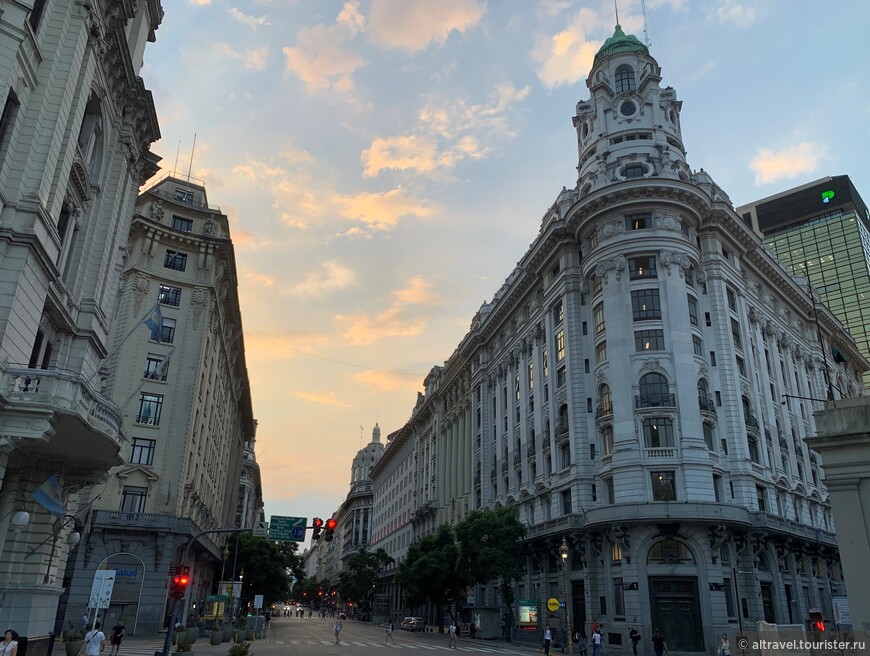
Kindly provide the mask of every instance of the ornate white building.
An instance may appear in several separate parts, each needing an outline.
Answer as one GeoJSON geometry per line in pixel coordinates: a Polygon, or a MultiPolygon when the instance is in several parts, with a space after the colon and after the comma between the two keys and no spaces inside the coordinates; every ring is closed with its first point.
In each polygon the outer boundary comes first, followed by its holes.
{"type": "MultiPolygon", "coordinates": [[[[544,215],[536,238],[490,303],[484,303],[452,357],[426,377],[426,394],[401,432],[412,437],[418,465],[410,454],[391,461],[391,444],[377,467],[385,477],[414,476],[412,488],[422,495],[434,477],[438,522],[429,522],[428,497],[414,498],[415,540],[437,523],[458,521],[471,509],[515,505],[528,528],[526,577],[517,583],[516,599],[537,603],[543,623],[548,597],[568,598],[574,627],[589,630],[592,622],[603,623],[609,651],[626,653],[630,623],[647,636],[661,628],[673,653],[712,653],[720,634],[753,627],[757,621],[800,624],[814,607],[831,617],[830,595],[845,592],[820,460],[803,440],[816,431],[812,414],[828,393],[828,378],[840,381],[834,395],[860,395],[862,373],[870,367],[834,316],[768,252],[707,173],[689,169],[680,128],[681,102],[673,88],[661,86],[661,69],[644,44],[618,27],[597,54],[587,81],[590,97],[577,104],[574,122],[579,153],[577,187],[563,190],[544,215]],[[421,469],[423,448],[436,453],[432,471],[421,469]],[[570,548],[566,573],[558,553],[563,537],[570,548]],[[407,469],[387,469],[391,462],[408,463],[407,469]]],[[[375,487],[375,543],[399,536],[386,533],[406,509],[380,505],[375,487]]],[[[493,584],[475,594],[476,606],[499,607],[493,584]]],[[[515,638],[540,641],[540,634],[516,631],[515,638]]]]}
{"type": "MultiPolygon", "coordinates": [[[[160,0],[120,1],[28,0],[2,3],[0,11],[0,239],[0,559],[0,622],[33,639],[54,630],[58,600],[66,585],[63,574],[70,547],[82,535],[85,516],[75,514],[75,491],[102,481],[110,468],[120,464],[129,446],[118,406],[102,391],[95,373],[110,349],[110,327],[118,290],[120,268],[137,188],[157,171],[157,158],[148,149],[160,137],[152,97],[139,76],[146,42],[153,41],[163,13],[160,0]],[[56,475],[54,515],[35,501],[31,493],[56,475]]],[[[85,602],[75,609],[80,617],[85,602]]]]}
{"type": "Polygon", "coordinates": [[[381,431],[377,423],[372,432],[371,442],[357,452],[352,464],[350,490],[344,502],[336,514],[338,525],[336,538],[340,536],[342,569],[346,568],[346,563],[354,554],[363,549],[369,549],[371,545],[373,488],[370,474],[386,449],[381,441],[381,431]]]}
{"type": "Polygon", "coordinates": [[[129,235],[113,333],[114,350],[101,374],[106,391],[120,408],[129,440],[121,454],[125,464],[113,469],[105,484],[82,492],[82,507],[88,509],[88,529],[68,566],[69,589],[61,616],[75,623],[87,604],[95,569],[115,569],[118,573],[106,619],[110,626],[122,615],[130,633],[153,634],[161,629],[168,615],[167,585],[170,567],[181,564],[186,544],[191,543],[188,561],[192,583],[181,616],[213,591],[213,581],[221,574],[223,534],[200,534],[213,529],[249,528],[262,518],[262,490],[254,454],[256,422],[253,417],[238,295],[234,250],[227,217],[215,206],[210,206],[203,183],[170,173],[153,182],[138,198],[129,235]]]}

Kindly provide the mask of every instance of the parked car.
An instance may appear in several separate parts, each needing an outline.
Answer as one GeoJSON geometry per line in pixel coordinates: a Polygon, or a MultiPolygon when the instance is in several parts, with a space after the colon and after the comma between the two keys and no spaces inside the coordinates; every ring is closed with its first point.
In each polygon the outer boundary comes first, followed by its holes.
{"type": "Polygon", "coordinates": [[[426,623],[424,618],[420,617],[409,617],[404,619],[402,623],[402,628],[409,631],[425,631],[426,627],[426,623]]]}
{"type": "Polygon", "coordinates": [[[414,619],[413,617],[405,617],[400,624],[400,628],[403,630],[410,630],[409,628],[414,619]]]}

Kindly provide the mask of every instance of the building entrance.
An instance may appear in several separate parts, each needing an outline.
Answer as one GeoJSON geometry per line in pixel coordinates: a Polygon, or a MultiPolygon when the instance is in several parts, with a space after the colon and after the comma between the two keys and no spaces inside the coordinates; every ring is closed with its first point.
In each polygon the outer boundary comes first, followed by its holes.
{"type": "Polygon", "coordinates": [[[667,642],[670,651],[704,651],[704,639],[697,581],[697,577],[649,577],[652,627],[659,629],[667,642]]]}

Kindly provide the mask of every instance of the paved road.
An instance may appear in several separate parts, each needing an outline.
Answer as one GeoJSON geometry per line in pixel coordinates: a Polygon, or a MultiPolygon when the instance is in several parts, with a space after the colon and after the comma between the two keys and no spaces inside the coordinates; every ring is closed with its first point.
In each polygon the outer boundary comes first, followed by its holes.
{"type": "MultiPolygon", "coordinates": [[[[450,648],[446,636],[433,632],[409,632],[396,629],[394,633],[395,644],[384,645],[385,634],[383,628],[366,623],[349,620],[344,621],[340,644],[336,645],[333,634],[334,619],[274,618],[269,634],[265,639],[257,640],[252,644],[250,654],[258,656],[334,656],[340,653],[352,653],[356,656],[369,656],[387,649],[409,652],[416,652],[418,656],[437,656],[434,652],[476,652],[482,656],[486,654],[498,654],[506,656],[530,656],[535,650],[500,641],[458,639],[456,649],[450,648]]],[[[131,637],[124,641],[119,656],[153,656],[162,649],[162,639],[142,639],[131,637]]],[[[227,643],[214,646],[208,644],[208,638],[200,637],[193,646],[194,656],[225,656],[229,647],[227,643]]]]}

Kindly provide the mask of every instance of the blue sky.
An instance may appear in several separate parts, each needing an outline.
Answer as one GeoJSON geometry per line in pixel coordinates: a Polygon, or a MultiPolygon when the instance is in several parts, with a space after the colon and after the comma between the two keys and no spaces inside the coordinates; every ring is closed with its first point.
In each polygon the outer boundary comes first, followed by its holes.
{"type": "MultiPolygon", "coordinates": [[[[562,187],[576,184],[576,138],[571,122],[576,102],[589,98],[585,82],[594,54],[615,27],[613,1],[527,0],[163,0],[165,15],[155,43],[147,47],[142,75],[154,95],[163,139],[154,146],[166,169],[187,173],[196,133],[191,173],[206,183],[209,200],[229,215],[235,248],[267,515],[329,516],[348,492],[351,460],[379,421],[384,438],[407,420],[427,371],[450,356],[482,302],[491,298],[535,237],[541,218],[562,187]]],[[[673,86],[683,103],[681,123],[690,166],[707,170],[737,206],[828,175],[849,174],[861,194],[870,201],[870,92],[865,45],[870,4],[862,0],[647,0],[646,25],[651,53],[663,68],[663,86],[673,86]]],[[[624,30],[646,40],[640,1],[619,0],[619,17],[624,30]]]]}

